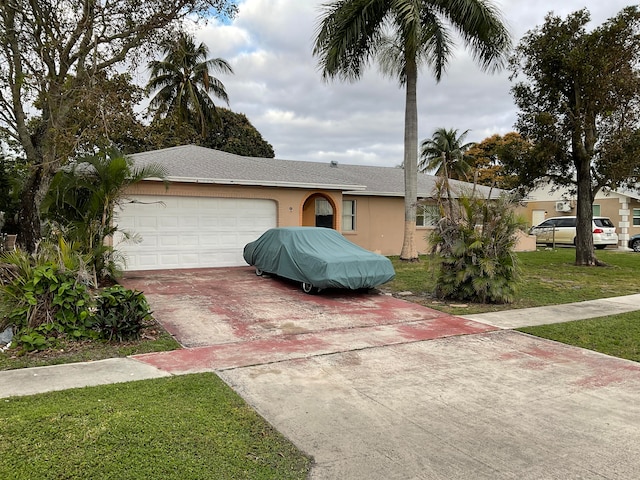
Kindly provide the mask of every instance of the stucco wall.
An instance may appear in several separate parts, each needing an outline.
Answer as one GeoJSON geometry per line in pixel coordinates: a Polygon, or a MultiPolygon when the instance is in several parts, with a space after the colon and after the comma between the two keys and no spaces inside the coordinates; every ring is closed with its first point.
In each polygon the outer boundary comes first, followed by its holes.
{"type": "MultiPolygon", "coordinates": [[[[127,190],[130,195],[161,195],[267,199],[275,201],[277,208],[277,226],[313,225],[313,212],[312,201],[318,194],[328,198],[334,207],[335,228],[341,232],[343,194],[339,191],[268,187],[259,187],[228,185],[186,183],[172,182],[167,190],[161,182],[149,181],[140,183],[127,190]]],[[[385,197],[358,195],[346,195],[343,200],[356,200],[356,230],[342,232],[350,241],[365,248],[388,256],[399,255],[402,247],[404,232],[404,199],[400,197],[385,197]]],[[[433,229],[429,227],[416,227],[416,248],[421,255],[430,252],[427,238],[433,229]]],[[[530,241],[524,236],[516,250],[530,250],[530,241]]]]}

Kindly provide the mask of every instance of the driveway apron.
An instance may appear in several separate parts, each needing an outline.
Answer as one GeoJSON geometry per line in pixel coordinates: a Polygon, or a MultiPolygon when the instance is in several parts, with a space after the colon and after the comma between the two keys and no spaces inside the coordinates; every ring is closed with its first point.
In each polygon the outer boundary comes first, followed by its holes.
{"type": "Polygon", "coordinates": [[[302,293],[297,285],[278,279],[256,277],[250,267],[172,272],[149,272],[129,275],[124,284],[145,291],[158,320],[187,348],[179,351],[135,356],[137,360],[173,373],[214,370],[265,418],[315,460],[311,479],[637,479],[640,467],[640,365],[631,362],[445,314],[384,295],[329,291],[313,297],[302,293]]]}

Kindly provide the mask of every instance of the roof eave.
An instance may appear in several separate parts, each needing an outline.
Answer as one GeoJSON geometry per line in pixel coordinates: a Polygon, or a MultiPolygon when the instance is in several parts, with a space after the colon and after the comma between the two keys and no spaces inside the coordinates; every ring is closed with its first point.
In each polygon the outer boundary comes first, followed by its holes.
{"type": "MultiPolygon", "coordinates": [[[[357,191],[366,189],[366,186],[362,185],[323,184],[280,181],[262,181],[248,180],[226,179],[214,179],[191,177],[175,177],[171,176],[166,179],[171,182],[206,184],[231,185],[270,187],[297,188],[317,189],[328,190],[341,190],[339,191],[350,190],[357,191]]],[[[163,181],[163,180],[155,178],[144,179],[150,181],[163,181]]]]}

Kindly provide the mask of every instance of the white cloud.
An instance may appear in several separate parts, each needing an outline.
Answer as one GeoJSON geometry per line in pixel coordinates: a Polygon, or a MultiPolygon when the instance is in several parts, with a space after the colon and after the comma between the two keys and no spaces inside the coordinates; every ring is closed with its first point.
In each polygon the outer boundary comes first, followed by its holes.
{"type": "MultiPolygon", "coordinates": [[[[239,14],[229,26],[213,23],[198,31],[197,38],[208,45],[211,56],[225,58],[232,64],[236,75],[221,78],[228,90],[232,110],[244,113],[274,147],[278,158],[324,161],[335,160],[344,163],[397,166],[403,159],[404,92],[396,83],[383,77],[374,66],[357,83],[323,82],[312,53],[314,35],[321,4],[327,0],[245,0],[240,3],[239,14]]],[[[506,71],[492,76],[482,72],[462,50],[453,60],[441,82],[437,85],[425,68],[421,75],[418,92],[420,140],[430,136],[435,129],[441,127],[471,130],[468,140],[477,141],[496,133],[504,134],[512,130],[517,112],[510,94],[511,85],[506,71]]],[[[625,0],[574,0],[525,2],[521,0],[503,0],[499,5],[516,41],[527,31],[543,23],[545,15],[552,10],[562,17],[587,5],[596,26],[619,11],[629,3],[625,0]]]]}

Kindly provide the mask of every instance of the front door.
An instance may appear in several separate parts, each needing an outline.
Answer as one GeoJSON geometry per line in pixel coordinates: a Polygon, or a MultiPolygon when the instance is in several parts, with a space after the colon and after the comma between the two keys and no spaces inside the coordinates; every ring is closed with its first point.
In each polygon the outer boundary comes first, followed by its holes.
{"type": "Polygon", "coordinates": [[[318,227],[333,228],[334,224],[334,214],[332,206],[328,200],[324,198],[315,198],[315,226],[318,227]]]}

